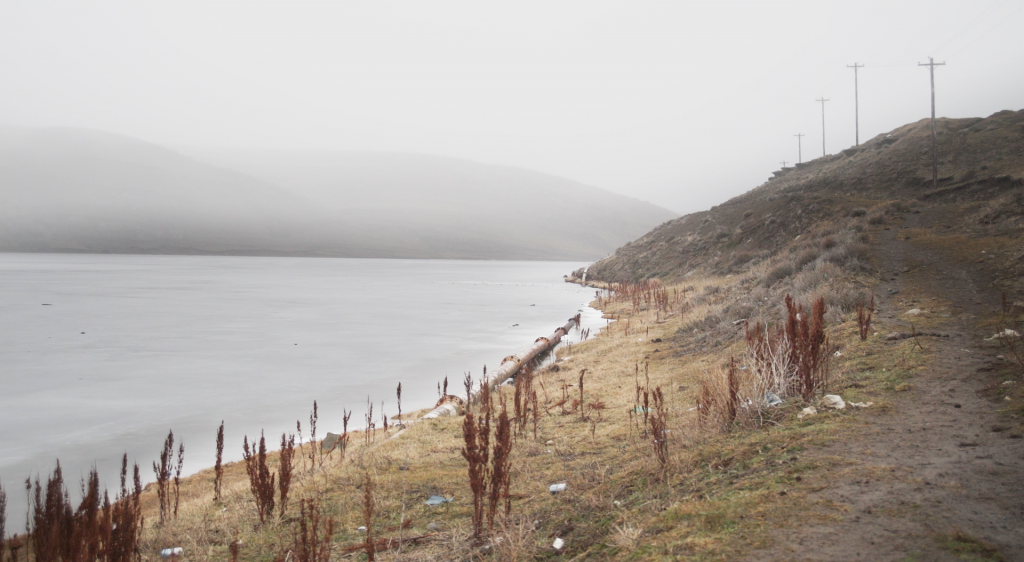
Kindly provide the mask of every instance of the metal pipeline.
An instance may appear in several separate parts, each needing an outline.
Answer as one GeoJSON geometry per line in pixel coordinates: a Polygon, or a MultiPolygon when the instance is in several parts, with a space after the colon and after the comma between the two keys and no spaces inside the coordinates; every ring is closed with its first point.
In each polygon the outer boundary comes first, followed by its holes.
{"type": "MultiPolygon", "coordinates": [[[[578,324],[578,316],[569,319],[565,325],[556,329],[552,334],[546,337],[540,337],[527,349],[515,355],[509,356],[503,359],[500,366],[482,379],[477,389],[470,398],[477,397],[483,385],[496,386],[501,384],[513,376],[524,366],[528,365],[539,355],[555,347],[560,341],[572,328],[578,324]]],[[[441,417],[457,416],[466,400],[459,396],[452,396],[453,400],[442,399],[442,403],[438,405],[431,411],[424,415],[421,419],[433,419],[441,417]]]]}

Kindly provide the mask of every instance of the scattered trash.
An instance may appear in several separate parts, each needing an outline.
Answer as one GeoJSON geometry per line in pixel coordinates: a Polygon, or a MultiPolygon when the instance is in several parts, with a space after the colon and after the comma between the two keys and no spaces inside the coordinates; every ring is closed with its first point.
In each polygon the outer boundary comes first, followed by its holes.
{"type": "Polygon", "coordinates": [[[640,406],[636,406],[631,410],[635,413],[639,413],[641,414],[645,413],[649,413],[651,411],[649,408],[645,408],[640,406]]]}
{"type": "Polygon", "coordinates": [[[905,314],[912,316],[920,315],[923,311],[921,309],[915,308],[910,310],[905,314]]]}
{"type": "Polygon", "coordinates": [[[1020,333],[1015,330],[1007,328],[1003,332],[997,333],[990,337],[985,340],[992,340],[1001,338],[1014,337],[1020,337],[1020,333]]]}
{"type": "Polygon", "coordinates": [[[1007,380],[1002,383],[1000,383],[1004,386],[1008,386],[1016,383],[1012,380],[1007,380]]]}
{"type": "Polygon", "coordinates": [[[618,500],[614,500],[613,503],[616,507],[620,507],[621,506],[621,502],[618,500]]]}
{"type": "Polygon", "coordinates": [[[743,365],[741,366],[740,367],[741,372],[742,370],[746,370],[747,367],[745,365],[743,365]]]}
{"type": "Polygon", "coordinates": [[[545,445],[552,445],[554,444],[554,440],[549,440],[545,442],[545,445]]]}
{"type": "Polygon", "coordinates": [[[365,526],[361,526],[357,528],[357,532],[365,533],[367,529],[365,526]]]}
{"type": "Polygon", "coordinates": [[[836,395],[825,395],[822,400],[822,405],[828,408],[840,410],[845,409],[846,404],[840,396],[836,395]]]}
{"type": "Polygon", "coordinates": [[[841,352],[837,350],[834,354],[834,357],[842,357],[842,353],[841,352]]]}
{"type": "Polygon", "coordinates": [[[553,484],[549,486],[549,491],[553,494],[560,492],[567,491],[567,483],[556,483],[558,484],[553,484]]]}
{"type": "Polygon", "coordinates": [[[777,406],[783,404],[783,400],[770,391],[767,391],[765,397],[765,401],[769,407],[777,406]]]}
{"type": "Polygon", "coordinates": [[[888,334],[887,334],[885,338],[886,341],[893,341],[897,340],[902,339],[901,334],[900,332],[892,332],[888,334]]]}
{"type": "Polygon", "coordinates": [[[433,495],[425,501],[426,505],[433,506],[442,505],[440,504],[452,502],[454,499],[454,495],[450,498],[444,498],[443,496],[433,495]]]}
{"type": "Polygon", "coordinates": [[[553,543],[552,547],[556,550],[560,550],[564,547],[565,541],[561,538],[556,538],[553,543]]]}
{"type": "Polygon", "coordinates": [[[860,408],[865,408],[869,407],[873,405],[873,402],[852,402],[853,401],[849,402],[849,406],[860,408]]]}
{"type": "Polygon", "coordinates": [[[1001,355],[996,355],[996,359],[1001,361],[1005,361],[1006,360],[1005,356],[1001,355]]]}
{"type": "Polygon", "coordinates": [[[818,413],[816,408],[812,406],[804,408],[797,416],[801,419],[808,416],[816,415],[818,413]]]}
{"type": "Polygon", "coordinates": [[[183,555],[183,547],[176,547],[174,548],[167,548],[161,550],[160,555],[163,558],[172,558],[183,555]]]}

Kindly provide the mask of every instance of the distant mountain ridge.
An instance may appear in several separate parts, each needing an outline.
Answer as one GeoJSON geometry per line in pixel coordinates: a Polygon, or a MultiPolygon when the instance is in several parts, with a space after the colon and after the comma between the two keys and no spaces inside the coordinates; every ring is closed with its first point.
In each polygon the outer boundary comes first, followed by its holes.
{"type": "Polygon", "coordinates": [[[568,180],[520,169],[425,155],[341,152],[174,150],[125,136],[82,129],[32,129],[0,128],[0,251],[335,256],[341,257],[581,260],[598,258],[676,215],[662,208],[568,180]]]}

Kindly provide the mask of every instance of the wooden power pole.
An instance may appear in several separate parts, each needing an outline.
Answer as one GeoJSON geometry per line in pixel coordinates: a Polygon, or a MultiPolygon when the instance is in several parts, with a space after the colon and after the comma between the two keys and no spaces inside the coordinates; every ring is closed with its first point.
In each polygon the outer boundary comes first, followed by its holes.
{"type": "Polygon", "coordinates": [[[794,136],[798,138],[798,163],[802,163],[802,154],[801,137],[806,135],[799,133],[794,135],[794,136]]]}
{"type": "Polygon", "coordinates": [[[822,105],[822,137],[823,157],[826,156],[825,139],[825,119],[824,104],[830,99],[820,98],[814,101],[820,102],[822,105]]]}
{"type": "Polygon", "coordinates": [[[918,66],[928,66],[930,71],[931,89],[931,127],[932,149],[933,189],[937,187],[937,146],[936,141],[935,112],[935,94],[934,71],[934,67],[945,65],[945,62],[939,63],[935,63],[932,57],[929,57],[929,63],[918,63],[918,66]]]}
{"type": "Polygon", "coordinates": [[[852,68],[854,70],[855,78],[855,140],[856,146],[859,146],[859,110],[858,87],[858,69],[865,66],[856,62],[852,65],[847,65],[848,68],[852,68]]]}

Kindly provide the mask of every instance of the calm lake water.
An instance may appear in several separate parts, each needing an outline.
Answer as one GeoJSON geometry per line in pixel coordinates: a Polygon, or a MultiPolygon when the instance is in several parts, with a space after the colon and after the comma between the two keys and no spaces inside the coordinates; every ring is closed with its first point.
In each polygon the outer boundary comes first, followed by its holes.
{"type": "Polygon", "coordinates": [[[195,472],[214,463],[216,430],[222,419],[226,427],[225,458],[239,460],[243,435],[256,436],[262,429],[276,446],[283,431],[294,432],[297,419],[306,433],[313,400],[319,404],[319,435],[340,430],[343,407],[355,411],[349,426],[362,427],[368,395],[374,402],[378,426],[382,400],[387,415],[396,414],[395,388],[403,383],[403,412],[431,406],[437,400],[437,383],[447,376],[452,389],[460,389],[464,371],[479,377],[484,365],[495,368],[503,357],[525,348],[582,310],[585,327],[603,327],[600,314],[587,306],[594,291],[563,282],[561,276],[585,264],[560,262],[529,262],[31,254],[0,254],[0,479],[9,492],[9,515],[16,521],[24,517],[23,479],[52,470],[58,457],[71,488],[95,464],[108,488],[115,488],[123,452],[140,465],[147,482],[169,428],[184,440],[186,472],[195,472]]]}

